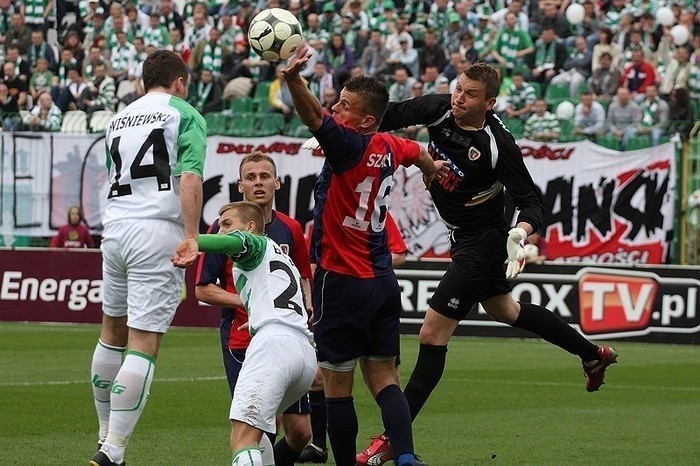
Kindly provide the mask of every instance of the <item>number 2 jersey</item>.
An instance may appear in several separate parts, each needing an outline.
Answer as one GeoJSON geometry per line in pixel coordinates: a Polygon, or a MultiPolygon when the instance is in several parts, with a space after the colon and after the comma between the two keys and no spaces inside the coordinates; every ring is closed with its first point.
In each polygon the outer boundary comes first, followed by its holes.
{"type": "Polygon", "coordinates": [[[388,131],[418,124],[426,124],[430,138],[428,150],[434,160],[448,160],[450,171],[447,176],[432,183],[430,192],[439,214],[448,226],[468,232],[507,228],[504,216],[504,187],[508,190],[520,212],[518,221],[525,221],[537,230],[543,221],[543,204],[539,191],[524,163],[521,152],[513,137],[500,120],[491,112],[487,112],[484,127],[468,131],[457,125],[451,111],[450,95],[432,94],[398,103],[390,103],[380,127],[380,131],[388,131]]]}
{"type": "Polygon", "coordinates": [[[360,278],[378,277],[393,273],[385,226],[387,216],[389,196],[395,170],[400,165],[409,166],[416,161],[420,153],[420,146],[415,142],[384,133],[362,134],[353,129],[340,125],[330,115],[325,115],[322,125],[314,134],[321,146],[325,155],[325,161],[315,188],[314,228],[311,246],[311,260],[325,270],[360,278]]]}
{"type": "Polygon", "coordinates": [[[191,172],[202,178],[206,145],[206,124],[202,116],[190,105],[178,97],[163,93],[149,92],[113,117],[107,127],[105,138],[109,176],[108,202],[103,220],[104,226],[119,219],[130,218],[167,219],[183,223],[179,193],[179,176],[185,172],[191,172]]]}
{"type": "Polygon", "coordinates": [[[311,340],[313,336],[308,329],[306,309],[302,290],[300,273],[279,245],[269,238],[239,231],[235,231],[224,235],[199,235],[198,242],[201,251],[228,255],[234,260],[233,273],[236,288],[247,310],[250,334],[254,335],[265,324],[276,323],[297,329],[311,340]]]}

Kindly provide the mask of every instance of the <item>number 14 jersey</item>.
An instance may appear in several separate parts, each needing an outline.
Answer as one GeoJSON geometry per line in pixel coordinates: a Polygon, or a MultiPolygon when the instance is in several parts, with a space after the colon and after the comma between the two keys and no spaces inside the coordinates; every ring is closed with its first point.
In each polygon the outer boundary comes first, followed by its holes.
{"type": "Polygon", "coordinates": [[[190,105],[178,97],[163,93],[149,92],[113,117],[107,127],[105,138],[109,176],[108,202],[103,221],[104,225],[120,219],[134,218],[167,219],[183,223],[179,194],[179,176],[185,172],[191,172],[202,178],[206,145],[206,124],[202,116],[190,105]]]}

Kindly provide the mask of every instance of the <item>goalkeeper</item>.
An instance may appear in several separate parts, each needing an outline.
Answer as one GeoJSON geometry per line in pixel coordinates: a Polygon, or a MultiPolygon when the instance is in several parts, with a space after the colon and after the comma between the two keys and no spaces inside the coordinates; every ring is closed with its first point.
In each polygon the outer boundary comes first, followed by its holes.
{"type": "MultiPolygon", "coordinates": [[[[477,303],[481,303],[485,310],[493,319],[531,332],[581,358],[587,379],[586,388],[589,392],[596,391],[602,385],[606,368],[617,360],[614,349],[593,344],[553,313],[539,305],[516,301],[512,296],[508,279],[519,275],[523,255],[522,240],[540,228],[543,217],[543,201],[523,161],[522,155],[511,134],[493,112],[500,81],[496,70],[487,64],[479,63],[470,66],[458,76],[455,89],[451,95],[432,94],[397,103],[390,103],[379,129],[385,132],[416,125],[426,125],[429,133],[428,149],[434,160],[447,160],[450,173],[431,185],[430,192],[438,212],[449,228],[452,260],[431,299],[419,336],[420,345],[417,363],[404,390],[412,418],[416,417],[440,379],[444,369],[448,343],[458,324],[477,303]],[[506,188],[520,211],[515,228],[510,229],[504,220],[504,192],[506,188]],[[507,261],[506,272],[502,265],[507,261]]],[[[389,450],[385,436],[375,438],[369,448],[357,455],[357,464],[383,464],[391,457],[384,452],[389,450]]]]}
{"type": "Polygon", "coordinates": [[[198,242],[200,251],[228,255],[234,260],[233,275],[237,289],[249,315],[248,328],[252,337],[235,389],[230,411],[232,429],[230,441],[233,454],[233,464],[239,466],[257,466],[273,464],[269,458],[263,463],[263,454],[271,454],[270,443],[264,452],[257,445],[267,439],[263,432],[276,433],[276,416],[307,392],[313,380],[316,369],[316,359],[312,333],[308,330],[306,309],[300,275],[290,258],[283,253],[281,247],[271,239],[263,236],[264,218],[261,208],[255,203],[243,201],[228,204],[229,208],[221,213],[219,220],[219,235],[199,235],[198,242]]]}

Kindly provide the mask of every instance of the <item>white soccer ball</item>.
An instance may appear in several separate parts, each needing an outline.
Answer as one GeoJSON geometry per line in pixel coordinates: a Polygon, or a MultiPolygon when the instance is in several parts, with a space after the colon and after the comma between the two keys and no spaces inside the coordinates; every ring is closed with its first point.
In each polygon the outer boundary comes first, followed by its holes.
{"type": "Polygon", "coordinates": [[[287,10],[276,8],[270,8],[262,11],[253,18],[248,33],[248,40],[252,50],[266,60],[272,62],[277,62],[285,60],[294,54],[302,44],[303,40],[301,25],[295,16],[287,10]]]}
{"type": "Polygon", "coordinates": [[[556,113],[557,119],[562,120],[568,120],[573,118],[575,110],[574,104],[568,101],[562,101],[556,108],[556,113]]]}

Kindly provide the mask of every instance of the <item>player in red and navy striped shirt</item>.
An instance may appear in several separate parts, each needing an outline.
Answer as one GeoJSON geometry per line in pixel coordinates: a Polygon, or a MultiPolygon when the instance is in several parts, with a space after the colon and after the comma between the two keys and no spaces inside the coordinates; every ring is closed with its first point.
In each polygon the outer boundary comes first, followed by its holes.
{"type": "Polygon", "coordinates": [[[400,289],[392,268],[385,227],[388,199],[394,171],[398,166],[416,164],[423,172],[427,185],[437,176],[442,163],[433,161],[426,151],[415,142],[376,132],[388,104],[388,94],[384,85],[372,77],[360,76],[349,79],[341,90],[339,102],[332,107],[333,116],[324,115],[321,105],[308,89],[298,73],[309,60],[303,47],[283,74],[293,98],[296,111],[318,141],[326,157],[315,191],[313,255],[317,260],[313,291],[314,329],[318,359],[325,379],[328,432],[337,466],[355,466],[355,447],[358,425],[352,395],[353,373],[357,360],[362,358],[361,367],[369,388],[378,403],[398,466],[415,465],[408,405],[395,377],[394,362],[399,350],[399,316],[401,309],[400,289]]]}
{"type": "MultiPolygon", "coordinates": [[[[224,255],[205,253],[200,259],[195,290],[197,298],[210,304],[222,307],[222,318],[220,327],[224,364],[232,397],[250,340],[248,328],[240,329],[248,320],[248,316],[234,285],[231,259],[224,255]]],[[[275,191],[280,187],[274,160],[262,152],[253,152],[241,160],[238,188],[246,200],[254,202],[262,208],[265,215],[265,234],[279,244],[285,254],[289,255],[301,274],[308,312],[310,313],[310,286],[311,270],[308,252],[300,223],[282,213],[272,209],[275,191]]],[[[286,436],[279,440],[274,447],[275,463],[281,466],[292,466],[311,437],[310,408],[308,396],[306,395],[286,409],[281,419],[286,436]]],[[[218,233],[218,219],[210,228],[209,233],[218,233]]]]}

